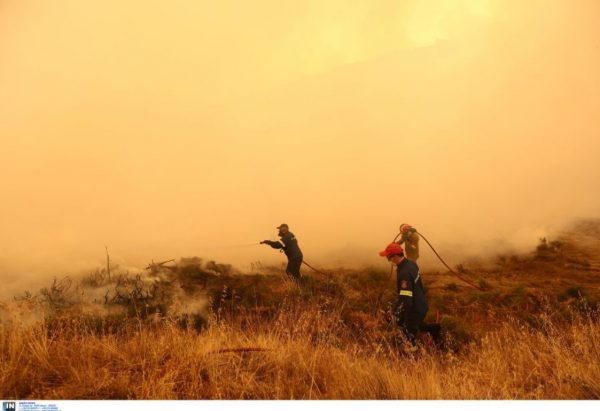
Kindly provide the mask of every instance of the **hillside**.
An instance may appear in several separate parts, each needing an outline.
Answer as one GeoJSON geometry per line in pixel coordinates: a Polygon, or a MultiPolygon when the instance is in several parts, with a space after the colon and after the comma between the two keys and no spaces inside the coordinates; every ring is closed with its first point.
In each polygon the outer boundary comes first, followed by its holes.
{"type": "Polygon", "coordinates": [[[535,253],[497,256],[496,261],[463,263],[456,268],[485,291],[474,290],[448,272],[423,272],[430,303],[428,322],[441,322],[444,332],[443,342],[436,347],[423,335],[420,353],[409,357],[399,350],[400,336],[395,326],[384,321],[383,314],[394,297],[394,285],[386,264],[355,270],[335,268],[320,274],[307,271],[301,288],[283,278],[280,267],[254,267],[251,273],[240,273],[230,266],[188,257],[165,265],[152,264],[139,274],[101,269],[80,280],[62,279],[35,293],[28,293],[0,305],[0,396],[4,398],[567,398],[600,398],[599,306],[600,302],[600,221],[584,221],[553,239],[542,239],[535,253]]]}

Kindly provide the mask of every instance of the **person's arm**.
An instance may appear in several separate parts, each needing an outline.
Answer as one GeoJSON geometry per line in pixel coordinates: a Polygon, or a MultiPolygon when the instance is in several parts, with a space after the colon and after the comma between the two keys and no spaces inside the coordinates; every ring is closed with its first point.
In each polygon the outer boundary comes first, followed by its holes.
{"type": "Polygon", "coordinates": [[[414,291],[414,285],[408,271],[406,270],[400,270],[397,275],[397,298],[395,306],[395,313],[400,323],[404,323],[406,320],[406,315],[414,303],[413,293],[414,291]]]}
{"type": "Polygon", "coordinates": [[[260,243],[262,244],[266,244],[270,246],[275,249],[284,249],[286,246],[284,242],[280,240],[281,241],[275,241],[265,240],[260,243]]]}
{"type": "Polygon", "coordinates": [[[397,242],[397,244],[402,245],[404,242],[405,244],[406,238],[407,240],[407,236],[406,234],[402,234],[400,238],[397,242]]]}

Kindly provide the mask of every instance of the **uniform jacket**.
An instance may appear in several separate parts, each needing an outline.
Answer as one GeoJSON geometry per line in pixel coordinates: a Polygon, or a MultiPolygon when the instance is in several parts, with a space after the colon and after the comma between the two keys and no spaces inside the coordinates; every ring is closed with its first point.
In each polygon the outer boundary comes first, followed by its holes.
{"type": "Polygon", "coordinates": [[[298,241],[292,232],[287,232],[286,234],[282,235],[280,241],[265,241],[265,243],[276,249],[282,249],[288,258],[289,259],[302,259],[303,257],[302,253],[298,245],[298,241]]]}
{"type": "Polygon", "coordinates": [[[415,262],[405,258],[397,267],[397,292],[396,313],[399,318],[405,320],[410,316],[415,315],[419,317],[424,317],[428,310],[428,306],[418,266],[415,262]]]}

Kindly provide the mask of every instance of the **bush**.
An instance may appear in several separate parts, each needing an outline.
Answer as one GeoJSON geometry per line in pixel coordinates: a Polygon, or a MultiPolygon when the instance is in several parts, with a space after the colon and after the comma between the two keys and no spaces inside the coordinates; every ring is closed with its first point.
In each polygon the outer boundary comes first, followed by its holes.
{"type": "Polygon", "coordinates": [[[570,287],[565,290],[561,293],[560,293],[558,297],[559,301],[565,301],[569,299],[576,299],[585,296],[585,292],[583,288],[578,286],[573,286],[575,287],[570,287]]]}

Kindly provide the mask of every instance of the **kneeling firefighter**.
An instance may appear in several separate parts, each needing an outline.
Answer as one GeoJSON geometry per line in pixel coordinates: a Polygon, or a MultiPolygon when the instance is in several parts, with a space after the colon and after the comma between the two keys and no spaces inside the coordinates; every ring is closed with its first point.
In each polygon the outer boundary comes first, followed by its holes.
{"type": "Polygon", "coordinates": [[[408,345],[404,349],[408,352],[413,352],[417,350],[416,343],[416,335],[422,325],[429,308],[427,302],[418,266],[415,262],[405,257],[403,248],[398,243],[390,243],[379,255],[386,258],[389,262],[397,267],[397,299],[394,306],[394,312],[397,323],[402,329],[408,341],[408,345]]]}

